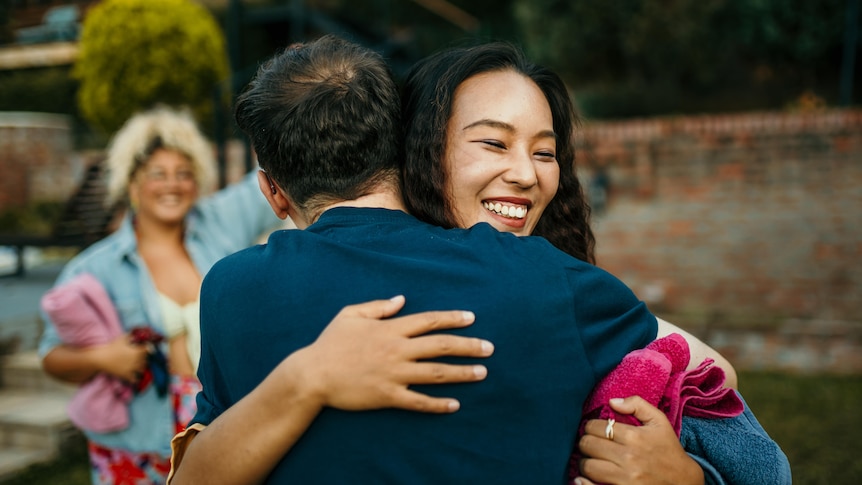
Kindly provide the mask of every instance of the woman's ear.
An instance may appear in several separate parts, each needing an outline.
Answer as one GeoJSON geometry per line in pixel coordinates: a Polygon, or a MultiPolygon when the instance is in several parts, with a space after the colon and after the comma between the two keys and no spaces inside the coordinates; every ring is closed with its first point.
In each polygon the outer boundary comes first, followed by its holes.
{"type": "Polygon", "coordinates": [[[127,187],[127,194],[129,202],[129,206],[132,211],[136,213],[139,203],[139,193],[138,187],[136,182],[131,182],[127,187]]]}
{"type": "Polygon", "coordinates": [[[265,171],[259,169],[258,176],[259,188],[271,207],[276,216],[283,220],[288,217],[290,209],[290,202],[280,188],[276,185],[265,171]]]}

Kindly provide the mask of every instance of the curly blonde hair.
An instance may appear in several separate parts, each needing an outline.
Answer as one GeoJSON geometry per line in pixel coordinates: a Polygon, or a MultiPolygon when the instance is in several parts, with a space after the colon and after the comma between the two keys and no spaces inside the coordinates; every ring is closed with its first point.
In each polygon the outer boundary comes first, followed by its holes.
{"type": "Polygon", "coordinates": [[[190,159],[199,193],[203,195],[210,192],[214,188],[216,179],[216,167],[212,148],[198,127],[188,109],[175,109],[165,106],[159,106],[132,116],[114,136],[108,148],[106,161],[107,171],[108,203],[116,202],[127,195],[129,182],[135,173],[151,154],[153,145],[157,142],[160,147],[180,152],[190,159]]]}

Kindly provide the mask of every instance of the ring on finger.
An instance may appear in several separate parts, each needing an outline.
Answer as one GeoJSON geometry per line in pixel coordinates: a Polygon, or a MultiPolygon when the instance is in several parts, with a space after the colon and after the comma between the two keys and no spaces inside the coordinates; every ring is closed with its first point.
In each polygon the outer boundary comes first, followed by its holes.
{"type": "Polygon", "coordinates": [[[609,419],[607,425],[605,429],[605,432],[606,438],[613,441],[614,439],[614,429],[615,419],[609,419]]]}

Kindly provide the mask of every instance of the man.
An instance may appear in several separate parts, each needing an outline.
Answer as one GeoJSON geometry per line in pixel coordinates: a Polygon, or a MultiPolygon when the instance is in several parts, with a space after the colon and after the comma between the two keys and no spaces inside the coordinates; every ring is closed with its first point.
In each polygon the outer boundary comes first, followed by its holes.
{"type": "MultiPolygon", "coordinates": [[[[244,250],[219,262],[207,275],[201,293],[202,354],[199,375],[204,386],[194,424],[211,425],[192,442],[173,482],[302,483],[378,482],[421,483],[562,483],[580,419],[580,406],[598,378],[608,372],[627,352],[645,345],[656,337],[656,320],[624,285],[602,270],[569,257],[539,238],[518,238],[481,224],[469,230],[445,230],[424,224],[406,213],[400,197],[397,159],[399,98],[384,62],[375,53],[329,36],[314,42],[292,47],[263,66],[237,105],[237,123],[250,136],[262,168],[261,189],[277,215],[290,218],[303,230],[277,232],[266,245],[244,250]],[[477,337],[472,344],[491,353],[482,340],[494,342],[494,355],[487,359],[487,378],[479,384],[437,386],[432,392],[456,396],[458,401],[446,401],[456,413],[437,415],[389,409],[357,413],[348,411],[378,407],[375,403],[350,401],[360,393],[341,392],[334,398],[315,383],[317,369],[332,364],[321,358],[344,359],[359,367],[353,356],[311,351],[344,327],[326,326],[342,307],[363,301],[388,298],[392,294],[406,295],[405,314],[445,307],[471,309],[458,326],[476,323],[452,333],[477,337]],[[207,436],[232,437],[216,443],[207,436]],[[240,438],[254,435],[256,445],[240,438]]],[[[399,298],[376,309],[379,316],[393,314],[404,302],[399,298]]],[[[441,374],[434,370],[423,383],[434,383],[441,374]]],[[[473,381],[485,377],[485,368],[477,367],[473,381]]],[[[412,390],[431,393],[432,389],[419,385],[412,390]]],[[[426,351],[417,360],[433,356],[426,351]]]]}

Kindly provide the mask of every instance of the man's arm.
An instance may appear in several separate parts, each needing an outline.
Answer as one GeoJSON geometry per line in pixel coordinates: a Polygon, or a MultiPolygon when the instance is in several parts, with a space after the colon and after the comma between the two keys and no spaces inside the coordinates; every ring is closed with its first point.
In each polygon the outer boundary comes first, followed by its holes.
{"type": "Polygon", "coordinates": [[[460,404],[452,398],[434,398],[408,389],[408,385],[480,381],[488,373],[483,365],[451,365],[424,361],[442,356],[488,357],[493,351],[493,345],[480,339],[440,334],[426,335],[429,331],[469,326],[475,317],[469,312],[429,312],[380,321],[397,313],[404,305],[403,296],[346,307],[340,312],[313,344],[297,351],[282,361],[259,386],[198,433],[188,435],[188,442],[177,444],[182,450],[176,457],[168,484],[179,485],[187,483],[246,484],[262,482],[302,435],[325,406],[356,411],[391,407],[430,413],[449,413],[457,410],[460,404]]]}
{"type": "Polygon", "coordinates": [[[719,353],[690,333],[662,319],[657,317],[658,325],[658,330],[657,339],[664,337],[672,333],[677,333],[684,337],[689,346],[690,352],[690,361],[687,369],[692,370],[701,364],[705,358],[709,358],[713,359],[716,366],[724,370],[726,378],[724,386],[735,389],[738,387],[736,371],[729,361],[719,353]]]}

